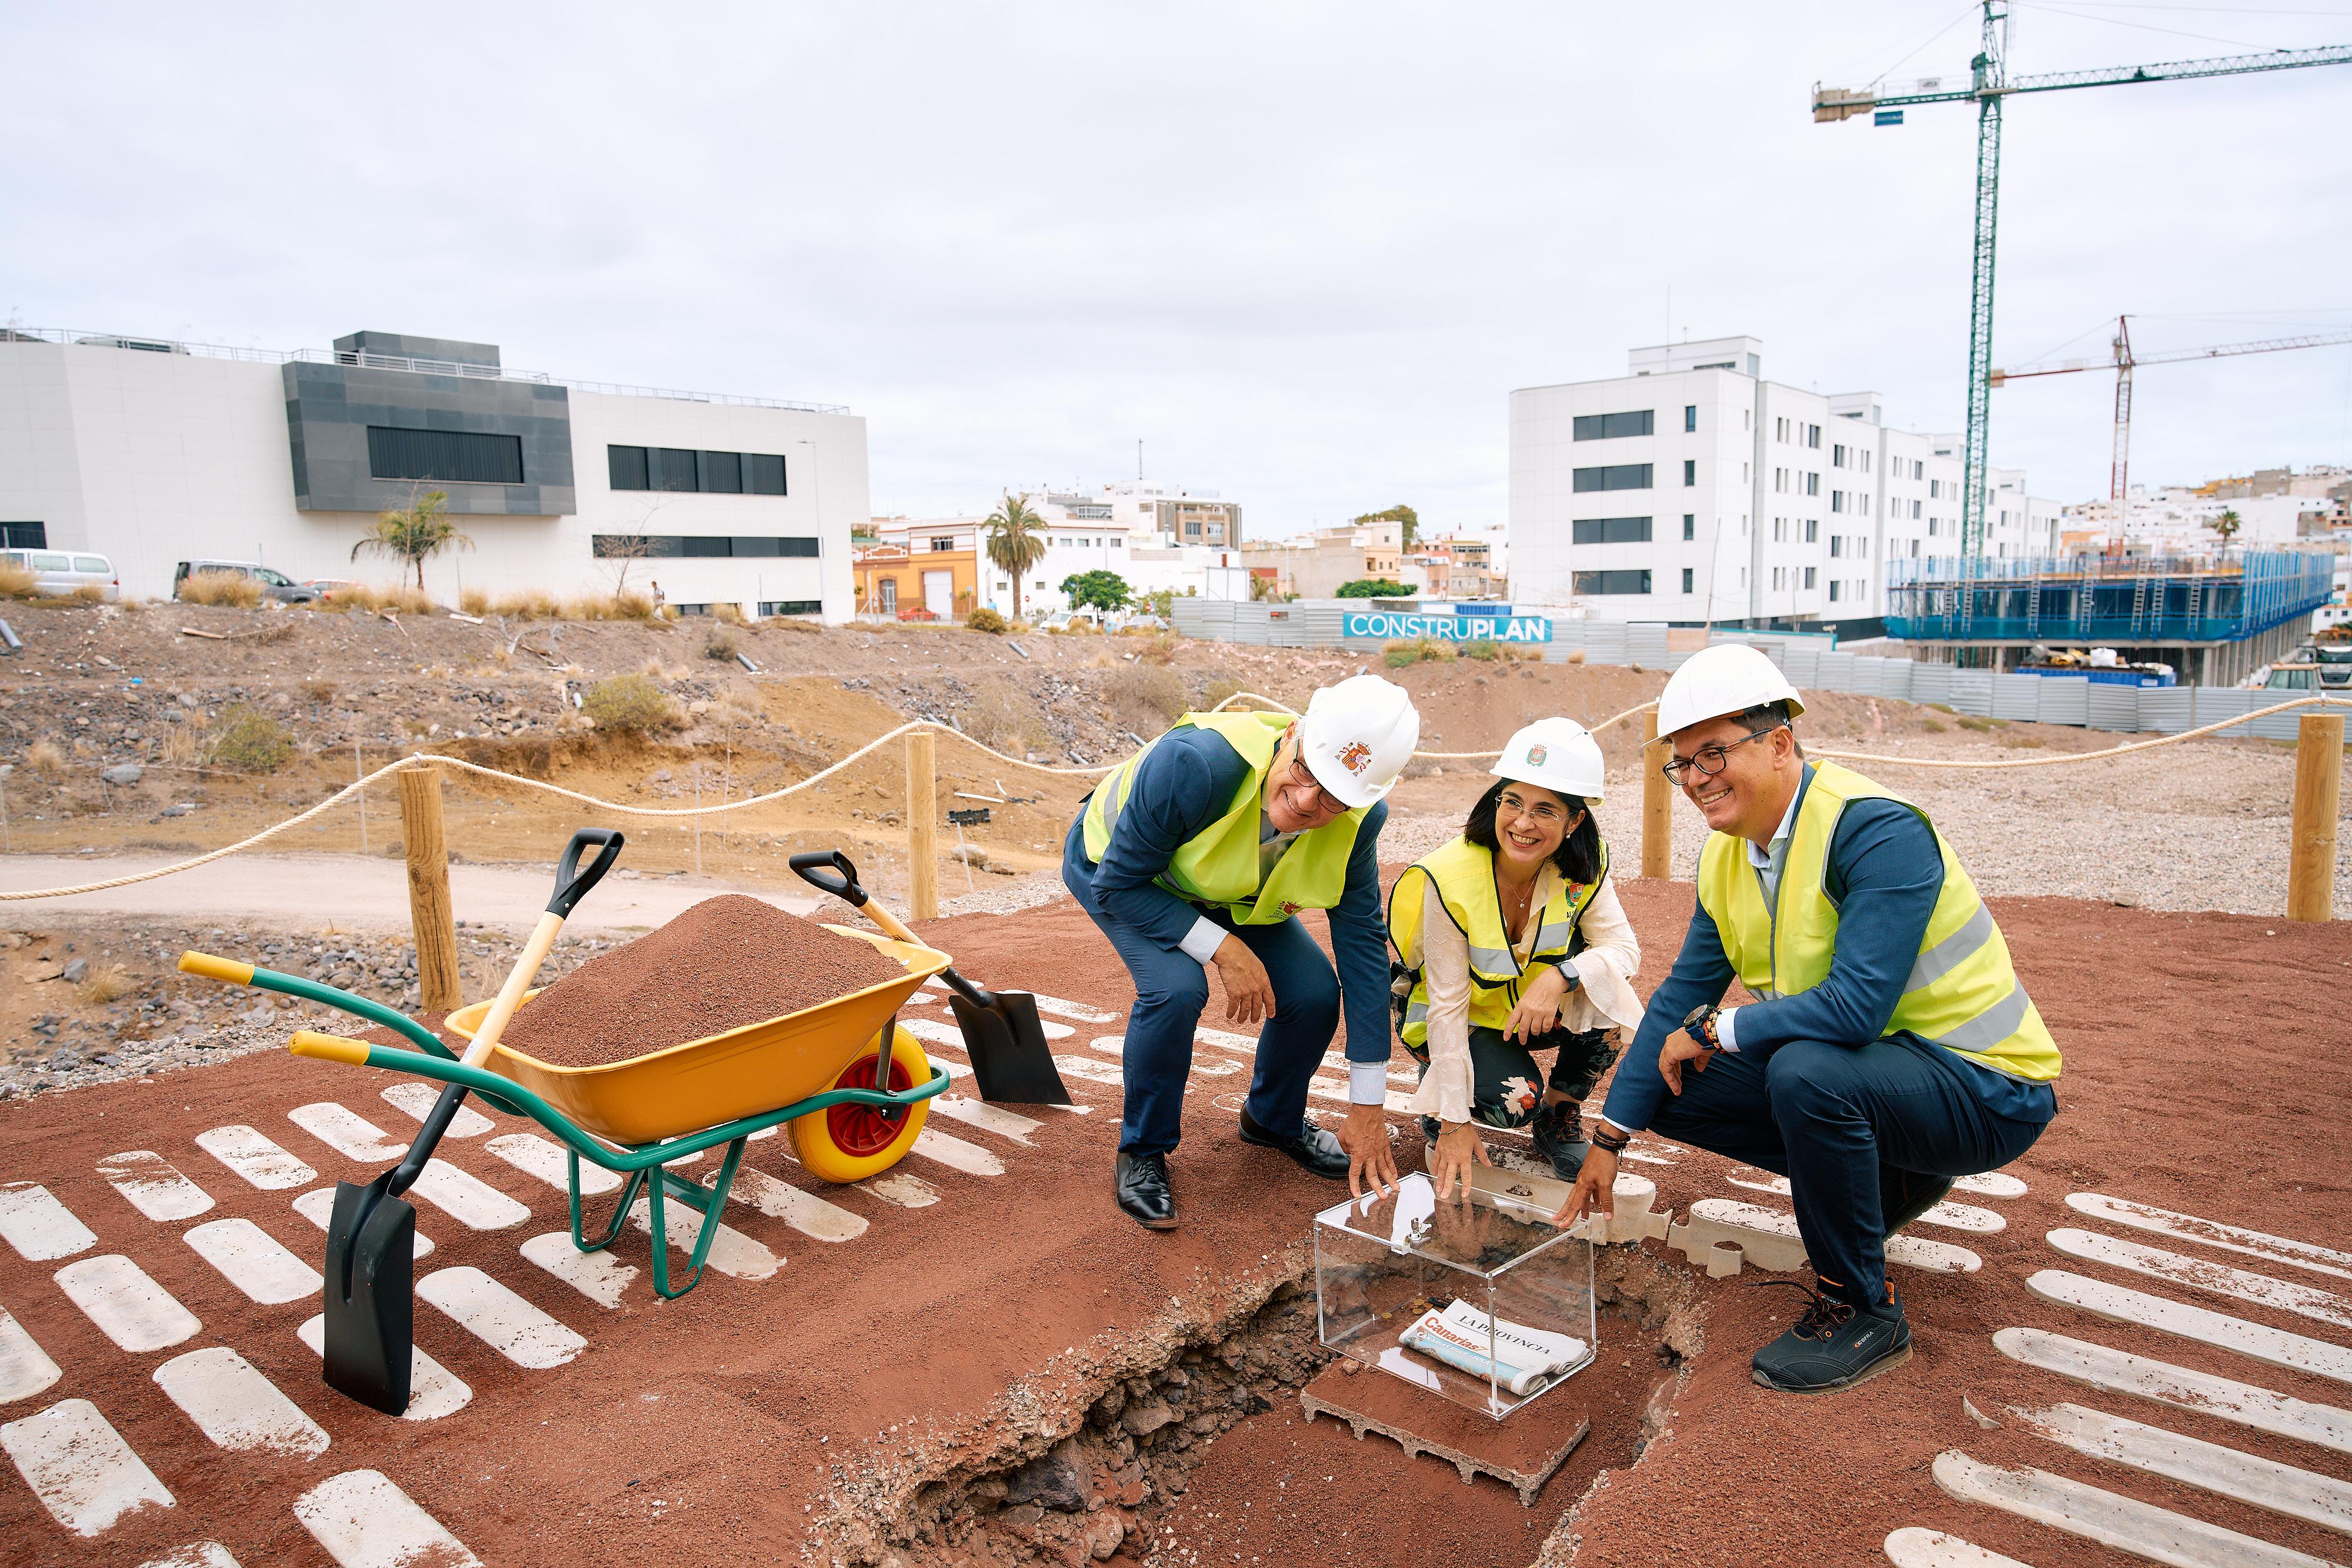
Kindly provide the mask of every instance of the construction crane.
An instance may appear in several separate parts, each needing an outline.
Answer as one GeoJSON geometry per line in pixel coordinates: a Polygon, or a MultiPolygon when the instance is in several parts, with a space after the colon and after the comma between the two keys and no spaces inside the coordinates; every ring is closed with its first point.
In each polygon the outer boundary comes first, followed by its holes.
{"type": "MultiPolygon", "coordinates": [[[[2196,349],[2168,350],[2152,354],[2136,354],[2128,336],[2128,316],[2119,316],[2109,362],[2117,372],[2110,496],[2120,521],[2126,497],[2129,460],[2129,436],[2134,371],[2137,366],[2213,359],[2352,343],[2352,330],[2302,335],[2196,349]]],[[[1994,369],[1988,373],[1988,389],[1998,389],[2012,380],[2081,372],[2102,367],[2086,359],[2074,359],[2007,370],[1994,369]]]]}
{"type": "MultiPolygon", "coordinates": [[[[2011,29],[2010,0],[1982,0],[1981,45],[1967,83],[1930,78],[1889,89],[1814,89],[1812,106],[1815,121],[1842,120],[1868,112],[1876,125],[1899,125],[1908,106],[1973,100],[1979,108],[1962,525],[1962,555],[1972,558],[1983,555],[1989,403],[2000,131],[2004,100],[2021,93],[2250,74],[2315,66],[2352,63],[2352,45],[2010,78],[2006,68],[2011,29]]],[[[1962,594],[1964,622],[1976,595],[1962,594]]]]}

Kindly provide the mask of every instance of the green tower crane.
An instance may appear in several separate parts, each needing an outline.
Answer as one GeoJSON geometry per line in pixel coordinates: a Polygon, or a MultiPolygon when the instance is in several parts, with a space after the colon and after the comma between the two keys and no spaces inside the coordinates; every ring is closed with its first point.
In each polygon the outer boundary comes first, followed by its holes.
{"type": "MultiPolygon", "coordinates": [[[[1815,121],[1843,120],[1868,112],[1876,125],[1899,125],[1908,106],[1973,100],[1979,107],[1979,125],[1962,519],[1962,556],[1971,560],[1983,554],[2000,133],[2004,101],[2011,96],[2072,89],[2240,75],[2352,62],[2352,45],[2144,65],[2011,77],[2006,71],[2011,26],[2009,0],[1982,0],[1981,45],[1967,83],[1930,78],[1893,89],[1814,89],[1812,105],[1815,121]]],[[[1959,618],[1966,624],[1976,595],[1963,592],[1959,618]]]]}

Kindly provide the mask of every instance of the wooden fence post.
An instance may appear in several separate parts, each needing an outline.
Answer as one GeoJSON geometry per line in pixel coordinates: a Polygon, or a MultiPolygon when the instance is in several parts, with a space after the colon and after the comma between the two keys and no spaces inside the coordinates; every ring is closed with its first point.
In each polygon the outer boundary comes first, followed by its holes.
{"type": "Polygon", "coordinates": [[[2334,894],[2346,724],[2342,714],[2305,715],[2300,718],[2291,823],[2291,852],[2286,917],[2298,922],[2324,922],[2335,919],[2334,894]]]}
{"type": "Polygon", "coordinates": [[[1643,805],[1641,854],[1641,874],[1646,878],[1666,879],[1672,874],[1672,789],[1661,770],[1668,748],[1659,739],[1657,712],[1654,706],[1643,714],[1644,741],[1641,753],[1643,805]]]}
{"type": "Polygon", "coordinates": [[[422,1005],[425,1010],[446,1012],[462,1005],[453,908],[448,879],[439,770],[430,766],[403,769],[398,776],[404,852],[422,1005]]]}
{"type": "Polygon", "coordinates": [[[939,914],[936,810],[935,738],[929,729],[918,729],[907,736],[908,836],[911,882],[910,900],[912,920],[935,919],[939,914]]]}

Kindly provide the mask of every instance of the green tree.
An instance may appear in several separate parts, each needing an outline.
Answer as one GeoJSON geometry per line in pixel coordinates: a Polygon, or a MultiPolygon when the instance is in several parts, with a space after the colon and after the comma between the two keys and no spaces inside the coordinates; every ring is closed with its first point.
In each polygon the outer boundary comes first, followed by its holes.
{"type": "Polygon", "coordinates": [[[363,553],[382,554],[404,562],[404,570],[413,569],[419,591],[424,591],[424,562],[450,547],[471,549],[474,542],[459,531],[447,516],[446,493],[437,490],[413,497],[407,507],[382,512],[373,529],[353,546],[350,558],[354,561],[363,553]]]}
{"type": "Polygon", "coordinates": [[[2232,509],[2226,509],[2214,519],[2210,526],[2221,537],[2225,553],[2236,534],[2241,530],[2242,524],[2240,516],[2232,509]]]}
{"type": "Polygon", "coordinates": [[[1129,587],[1120,576],[1106,569],[1096,569],[1066,577],[1059,586],[1059,591],[1066,595],[1073,607],[1092,607],[1108,613],[1119,610],[1127,604],[1130,594],[1129,587]]]}
{"type": "Polygon", "coordinates": [[[1370,512],[1353,518],[1353,522],[1360,525],[1392,521],[1401,525],[1402,546],[1409,550],[1416,544],[1418,530],[1417,512],[1410,506],[1400,504],[1380,511],[1370,512]]]}
{"type": "Polygon", "coordinates": [[[1049,547],[1044,535],[1045,520],[1017,497],[1007,496],[986,521],[988,530],[986,555],[992,563],[1007,572],[1012,581],[1013,617],[1020,619],[1023,576],[1044,558],[1049,547]]]}
{"type": "Polygon", "coordinates": [[[1402,583],[1382,579],[1361,579],[1341,583],[1335,591],[1335,596],[1340,598],[1367,598],[1412,597],[1415,591],[1402,583]]]}

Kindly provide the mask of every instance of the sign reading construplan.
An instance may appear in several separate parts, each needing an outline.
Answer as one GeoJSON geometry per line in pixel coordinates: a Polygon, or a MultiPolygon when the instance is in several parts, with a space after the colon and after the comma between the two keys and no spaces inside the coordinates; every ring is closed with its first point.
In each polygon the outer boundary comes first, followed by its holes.
{"type": "Polygon", "coordinates": [[[1541,616],[1465,616],[1451,614],[1410,614],[1379,612],[1349,612],[1343,617],[1343,634],[1349,638],[1404,639],[1422,637],[1465,642],[1487,641],[1519,643],[1548,643],[1552,640],[1550,620],[1541,616]]]}

